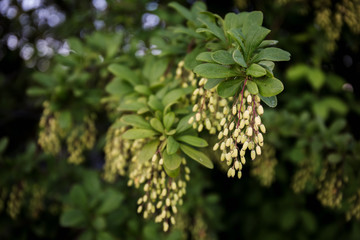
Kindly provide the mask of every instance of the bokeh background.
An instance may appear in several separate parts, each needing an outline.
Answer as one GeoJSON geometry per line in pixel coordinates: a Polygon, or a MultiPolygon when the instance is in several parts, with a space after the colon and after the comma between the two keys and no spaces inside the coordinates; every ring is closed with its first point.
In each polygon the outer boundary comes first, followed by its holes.
{"type": "MultiPolygon", "coordinates": [[[[102,62],[97,61],[99,54],[119,57],[118,61],[135,61],[151,48],[153,37],[160,33],[164,28],[185,22],[183,18],[167,5],[170,1],[129,0],[56,1],[36,0],[0,0],[0,239],[239,239],[353,239],[360,240],[360,159],[359,124],[360,104],[359,99],[360,53],[360,0],[323,0],[205,1],[209,10],[222,16],[229,12],[261,10],[264,14],[264,25],[272,30],[270,38],[279,40],[279,46],[292,54],[291,62],[277,64],[276,75],[284,82],[285,90],[279,97],[277,109],[265,109],[264,120],[268,130],[266,137],[266,153],[245,170],[241,180],[227,178],[220,164],[213,170],[204,169],[194,164],[184,204],[179,213],[177,226],[169,233],[164,234],[160,226],[136,214],[136,201],[138,192],[126,186],[126,179],[120,178],[111,183],[104,181],[101,174],[104,161],[103,148],[107,129],[111,123],[111,114],[99,103],[109,78],[102,62]],[[55,79],[60,76],[64,78],[81,77],[89,79],[91,89],[97,88],[84,101],[97,113],[95,146],[85,152],[85,161],[80,165],[68,164],[65,153],[55,157],[43,153],[38,144],[39,124],[43,109],[44,92],[35,86],[43,80],[55,79]],[[80,43],[90,51],[87,58],[80,60],[67,58],[71,52],[71,45],[80,43]],[[75,71],[63,73],[57,65],[73,64],[75,71]],[[70,221],[62,213],[69,208],[74,210],[70,221]],[[122,52],[133,55],[132,59],[121,59],[122,52]]],[[[67,99],[67,91],[59,84],[56,97],[67,99]]],[[[194,1],[177,1],[189,8],[194,1]]]]}

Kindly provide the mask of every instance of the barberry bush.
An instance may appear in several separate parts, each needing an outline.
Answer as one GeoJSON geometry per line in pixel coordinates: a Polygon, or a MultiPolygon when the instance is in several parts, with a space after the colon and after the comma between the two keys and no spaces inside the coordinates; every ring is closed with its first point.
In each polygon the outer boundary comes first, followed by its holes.
{"type": "MultiPolygon", "coordinates": [[[[320,26],[319,31],[325,31],[326,47],[312,52],[302,45],[307,35],[316,36],[309,30],[295,34],[293,29],[309,7],[308,3],[292,1],[276,1],[272,5],[235,1],[236,11],[224,13],[199,0],[185,6],[177,2],[164,4],[153,1],[124,1],[120,2],[92,1],[96,12],[90,12],[82,3],[65,3],[82,11],[85,15],[69,14],[64,23],[56,27],[35,21],[35,29],[56,33],[58,40],[49,36],[44,41],[37,39],[36,53],[29,37],[16,44],[26,66],[18,66],[20,85],[11,84],[11,90],[21,92],[17,87],[22,86],[20,99],[1,88],[2,112],[7,113],[21,105],[35,114],[26,124],[19,122],[10,123],[11,115],[5,115],[1,128],[4,133],[0,143],[0,220],[2,224],[0,236],[4,238],[137,239],[285,239],[291,234],[298,239],[329,239],[333,237],[355,239],[359,236],[360,204],[359,143],[355,125],[360,109],[355,86],[330,58],[336,49],[337,37],[330,34],[329,26],[319,18],[328,12],[318,13],[314,21],[320,26]],[[51,37],[53,45],[43,46],[51,37]],[[85,20],[94,20],[94,26],[85,20]]],[[[352,1],[344,1],[335,11],[346,11],[353,17],[357,10],[348,8],[352,1]]],[[[345,18],[351,37],[355,42],[357,30],[350,18],[345,18]]],[[[1,14],[11,20],[11,10],[21,7],[7,4],[1,14]]],[[[5,71],[1,84],[6,87],[13,76],[5,71]]],[[[7,48],[17,52],[11,43],[14,35],[7,34],[7,48]]],[[[10,53],[2,58],[6,64],[11,63],[10,53]]],[[[312,16],[306,16],[307,24],[311,27],[312,16]]],[[[319,5],[315,0],[314,9],[318,11],[319,5]]],[[[353,61],[352,55],[343,58],[353,61]]],[[[343,19],[334,14],[334,20],[343,19]]],[[[19,16],[24,25],[24,15],[19,16]]]]}

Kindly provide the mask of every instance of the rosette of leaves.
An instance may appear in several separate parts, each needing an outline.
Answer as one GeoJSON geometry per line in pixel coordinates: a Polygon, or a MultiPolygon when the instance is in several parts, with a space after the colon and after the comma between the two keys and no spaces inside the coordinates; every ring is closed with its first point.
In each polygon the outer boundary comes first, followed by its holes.
{"type": "Polygon", "coordinates": [[[198,137],[196,131],[194,131],[188,121],[192,115],[185,101],[186,96],[194,90],[190,87],[186,88],[181,88],[178,82],[174,82],[171,74],[165,75],[166,70],[168,66],[168,61],[164,58],[156,58],[152,56],[146,59],[142,73],[137,73],[133,71],[125,65],[114,64],[109,66],[109,70],[117,77],[105,87],[109,93],[121,100],[117,109],[123,117],[121,118],[122,126],[128,126],[129,129],[122,135],[123,139],[133,140],[138,139],[146,139],[147,143],[139,153],[139,157],[140,161],[149,161],[154,154],[160,154],[164,161],[164,169],[170,177],[176,177],[180,166],[182,157],[187,156],[196,161],[209,168],[213,168],[213,164],[209,158],[203,153],[197,149],[208,145],[204,139],[198,137]]]}
{"type": "MultiPolygon", "coordinates": [[[[282,49],[273,47],[279,41],[273,40],[265,40],[266,36],[270,33],[270,30],[262,26],[263,19],[263,15],[260,11],[248,12],[242,12],[238,14],[232,13],[227,14],[223,20],[219,15],[204,11],[196,12],[187,10],[175,3],[171,3],[171,6],[187,19],[189,26],[197,27],[195,33],[203,35],[203,43],[198,45],[187,57],[193,71],[199,75],[208,79],[204,89],[210,89],[217,86],[218,95],[224,98],[230,97],[238,93],[243,85],[246,85],[248,91],[253,95],[259,95],[266,104],[271,107],[275,107],[277,103],[276,95],[282,92],[284,88],[282,82],[278,79],[274,77],[273,70],[275,65],[274,62],[290,60],[290,54],[282,49]]],[[[187,34],[196,36],[188,30],[187,34]]]]}

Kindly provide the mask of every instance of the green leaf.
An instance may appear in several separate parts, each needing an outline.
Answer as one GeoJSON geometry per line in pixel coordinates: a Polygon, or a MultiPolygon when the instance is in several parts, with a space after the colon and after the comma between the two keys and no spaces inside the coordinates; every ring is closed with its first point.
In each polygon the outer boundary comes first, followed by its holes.
{"type": "Polygon", "coordinates": [[[53,76],[48,74],[49,73],[35,72],[32,76],[32,77],[36,82],[44,87],[48,88],[52,88],[56,86],[56,80],[53,76]]]}
{"type": "Polygon", "coordinates": [[[162,111],[164,107],[164,105],[162,103],[156,96],[152,95],[149,98],[148,105],[154,110],[158,110],[162,111]]]}
{"type": "Polygon", "coordinates": [[[172,2],[167,5],[173,8],[177,11],[185,18],[190,21],[195,22],[196,20],[196,18],[189,10],[178,3],[176,2],[172,2]]]}
{"type": "Polygon", "coordinates": [[[278,48],[270,47],[271,48],[266,48],[261,50],[258,54],[254,56],[254,58],[252,62],[258,62],[263,60],[274,61],[289,61],[290,59],[290,53],[278,48]]]}
{"type": "Polygon", "coordinates": [[[133,87],[128,83],[118,78],[114,78],[113,80],[106,85],[105,90],[108,93],[112,95],[117,97],[121,97],[133,91],[133,87]]]}
{"type": "Polygon", "coordinates": [[[84,171],[82,178],[82,185],[88,194],[93,195],[99,194],[97,193],[101,191],[100,179],[97,173],[98,172],[90,171],[92,172],[89,171],[85,172],[84,171]]]}
{"type": "Polygon", "coordinates": [[[149,81],[151,86],[154,85],[159,82],[160,77],[163,75],[166,70],[168,66],[169,60],[166,58],[158,58],[153,56],[149,56],[151,57],[146,58],[145,65],[143,69],[143,74],[149,81]]]}
{"type": "Polygon", "coordinates": [[[84,49],[81,42],[78,38],[72,37],[74,38],[70,38],[66,40],[69,45],[70,49],[74,51],[76,54],[81,55],[84,53],[84,49]]]}
{"type": "Polygon", "coordinates": [[[117,209],[120,205],[124,198],[124,196],[118,192],[114,190],[109,189],[105,192],[104,196],[103,201],[99,208],[98,208],[96,212],[99,214],[106,214],[111,212],[117,209]]]}
{"type": "Polygon", "coordinates": [[[235,42],[238,43],[239,47],[243,50],[243,52],[245,51],[244,38],[242,33],[240,29],[232,29],[228,31],[228,33],[235,42]]]}
{"type": "Polygon", "coordinates": [[[167,139],[167,154],[171,155],[172,154],[176,153],[179,147],[179,143],[171,136],[170,135],[167,139]]]}
{"type": "Polygon", "coordinates": [[[223,50],[219,50],[214,52],[211,54],[212,59],[217,63],[224,65],[230,65],[235,64],[235,62],[232,57],[232,55],[227,51],[223,50]]]}
{"type": "Polygon", "coordinates": [[[213,169],[214,166],[213,165],[212,161],[203,153],[194,149],[193,148],[183,144],[180,144],[180,147],[183,152],[188,156],[194,160],[198,162],[208,168],[213,169]]]}
{"type": "Polygon", "coordinates": [[[218,86],[217,89],[218,95],[224,98],[225,98],[234,96],[236,92],[238,92],[242,82],[242,80],[238,79],[232,79],[234,80],[229,80],[221,82],[218,86]]]}
{"type": "Polygon", "coordinates": [[[179,133],[181,133],[187,130],[193,126],[188,123],[188,122],[191,117],[195,115],[193,114],[189,114],[191,115],[188,115],[182,118],[179,122],[176,128],[176,132],[179,133]]]}
{"type": "Polygon", "coordinates": [[[115,240],[115,239],[110,233],[106,232],[102,231],[104,232],[98,232],[96,238],[96,240],[115,240]]]}
{"type": "Polygon", "coordinates": [[[185,95],[184,90],[182,89],[175,89],[169,92],[163,97],[162,102],[164,106],[168,106],[168,105],[173,103],[177,101],[180,98],[185,95]]]}
{"type": "Polygon", "coordinates": [[[229,13],[225,15],[224,24],[225,29],[228,30],[235,28],[241,28],[242,24],[242,22],[240,16],[234,13],[229,13]]]}
{"type": "Polygon", "coordinates": [[[212,57],[212,53],[210,52],[203,52],[199,54],[198,54],[196,58],[197,61],[207,62],[210,63],[214,63],[214,61],[212,57]]]}
{"type": "Polygon", "coordinates": [[[153,140],[144,145],[140,151],[138,155],[138,157],[139,163],[143,163],[147,161],[152,158],[152,157],[156,152],[158,150],[159,144],[159,140],[153,140]]]}
{"type": "Polygon", "coordinates": [[[120,105],[117,109],[117,110],[122,111],[137,111],[142,108],[147,107],[144,103],[131,101],[127,101],[129,102],[124,102],[120,104],[120,105]]]}
{"type": "Polygon", "coordinates": [[[265,75],[266,75],[266,70],[262,67],[259,65],[255,63],[251,64],[249,68],[246,69],[246,74],[257,78],[257,77],[261,77],[265,75]]]}
{"type": "Polygon", "coordinates": [[[330,110],[331,109],[341,115],[345,115],[348,111],[348,109],[349,109],[347,104],[339,98],[335,97],[327,97],[322,100],[323,105],[327,106],[330,110]]]}
{"type": "Polygon", "coordinates": [[[320,69],[314,68],[309,68],[306,72],[307,78],[309,82],[312,86],[314,89],[318,90],[324,85],[325,81],[325,76],[324,72],[320,69]]]}
{"type": "Polygon", "coordinates": [[[121,121],[134,127],[142,128],[151,129],[151,127],[149,123],[144,119],[141,116],[137,115],[126,115],[121,118],[121,121]]]}
{"type": "Polygon", "coordinates": [[[178,154],[174,154],[170,155],[165,150],[162,154],[162,155],[164,162],[165,167],[170,170],[174,170],[177,169],[181,165],[182,159],[178,154]]]}
{"type": "Polygon", "coordinates": [[[189,135],[185,135],[183,136],[177,137],[177,140],[188,144],[192,146],[199,147],[204,147],[208,146],[208,143],[204,139],[197,137],[189,135]]]}
{"type": "Polygon", "coordinates": [[[268,97],[264,97],[260,95],[261,100],[267,105],[272,108],[275,108],[277,105],[277,98],[276,96],[268,97]]]}
{"type": "MultiPolygon", "coordinates": [[[[203,24],[207,26],[207,31],[211,33],[218,38],[223,42],[226,42],[226,39],[223,30],[219,27],[218,27],[214,21],[200,17],[198,17],[198,20],[202,22],[203,24]]],[[[207,13],[203,12],[199,14],[205,14],[207,13]]]]}
{"type": "Polygon", "coordinates": [[[0,155],[4,152],[8,144],[8,142],[9,142],[7,137],[4,137],[0,139],[0,155]]]}
{"type": "MultiPolygon", "coordinates": [[[[168,169],[164,163],[164,169],[168,176],[174,178],[175,178],[179,175],[180,171],[180,167],[177,168],[173,170],[170,170],[169,167],[168,169]]],[[[165,160],[164,161],[165,163],[165,160]]]]}
{"type": "Polygon", "coordinates": [[[60,225],[64,227],[77,227],[82,225],[85,221],[85,217],[82,211],[77,209],[68,209],[63,212],[60,217],[60,225]]]}
{"type": "Polygon", "coordinates": [[[165,113],[163,120],[164,126],[166,130],[170,130],[170,129],[173,124],[175,120],[175,113],[171,112],[170,112],[166,114],[165,113]]]}
{"type": "Polygon", "coordinates": [[[247,65],[245,61],[244,57],[240,50],[236,49],[235,49],[232,56],[235,62],[241,66],[245,68],[247,67],[247,65]]]}
{"type": "Polygon", "coordinates": [[[121,79],[123,79],[130,83],[130,84],[134,86],[140,83],[140,81],[138,77],[132,70],[125,66],[117,64],[111,64],[110,66],[109,64],[108,70],[116,76],[121,79]]]}
{"type": "Polygon", "coordinates": [[[205,85],[204,86],[205,89],[208,90],[209,90],[215,87],[220,83],[226,79],[207,79],[207,81],[205,85]]]}
{"type": "Polygon", "coordinates": [[[150,124],[152,128],[161,133],[165,132],[164,131],[164,127],[162,123],[159,119],[155,118],[153,118],[150,120],[150,124]]]}
{"type": "Polygon", "coordinates": [[[199,54],[200,53],[204,51],[204,49],[202,48],[196,48],[185,56],[184,63],[184,67],[188,70],[192,71],[194,67],[195,67],[198,65],[202,63],[196,59],[198,58],[196,58],[199,54]]]}
{"type": "Polygon", "coordinates": [[[128,140],[137,139],[141,139],[151,137],[157,135],[158,135],[158,133],[152,130],[146,129],[129,129],[131,130],[127,130],[124,134],[123,132],[122,137],[124,139],[130,139],[128,140]]]}
{"type": "Polygon", "coordinates": [[[79,185],[75,185],[71,190],[69,195],[69,199],[72,205],[76,207],[76,208],[80,208],[82,209],[87,207],[87,202],[88,204],[87,197],[85,191],[83,187],[79,185]]]}
{"type": "Polygon", "coordinates": [[[225,78],[237,76],[240,75],[234,70],[229,68],[218,64],[209,63],[205,63],[199,65],[194,68],[194,72],[199,75],[206,78],[225,78]]]}
{"type": "Polygon", "coordinates": [[[71,128],[72,122],[72,115],[70,111],[67,110],[59,112],[58,118],[59,126],[62,129],[67,129],[71,128]]]}
{"type": "Polygon", "coordinates": [[[270,61],[261,61],[259,62],[258,63],[258,64],[266,69],[271,72],[272,72],[275,66],[274,62],[270,61]]]}
{"type": "Polygon", "coordinates": [[[254,82],[250,80],[249,80],[246,85],[247,86],[247,90],[252,94],[254,95],[258,94],[259,91],[258,90],[257,84],[254,82]]]}
{"type": "Polygon", "coordinates": [[[270,30],[263,27],[252,24],[252,25],[249,29],[246,35],[245,42],[245,54],[247,61],[251,57],[253,53],[264,39],[270,32],[270,30]]]}
{"type": "Polygon", "coordinates": [[[254,27],[259,26],[261,26],[263,21],[263,15],[261,11],[255,11],[248,13],[245,17],[243,27],[243,31],[245,35],[254,27]]]}
{"type": "Polygon", "coordinates": [[[136,85],[134,89],[137,92],[141,94],[147,95],[151,95],[152,93],[149,87],[145,85],[136,85]]]}
{"type": "Polygon", "coordinates": [[[49,92],[49,90],[39,87],[31,87],[27,89],[26,92],[27,95],[33,97],[43,96],[48,94],[49,92]]]}
{"type": "Polygon", "coordinates": [[[254,79],[253,81],[257,84],[259,91],[260,94],[265,97],[269,97],[277,95],[283,91],[284,87],[281,81],[275,78],[267,78],[265,79],[254,79]]]}
{"type": "Polygon", "coordinates": [[[330,153],[327,157],[327,160],[329,163],[336,164],[340,162],[341,160],[341,156],[339,154],[333,153],[331,155],[330,153]]]}
{"type": "Polygon", "coordinates": [[[105,229],[106,225],[106,221],[104,217],[100,216],[96,216],[94,220],[92,222],[93,227],[98,231],[103,230],[105,229]]]}
{"type": "Polygon", "coordinates": [[[263,48],[276,45],[278,42],[277,40],[264,40],[264,42],[263,40],[259,46],[259,48],[263,48]]]}

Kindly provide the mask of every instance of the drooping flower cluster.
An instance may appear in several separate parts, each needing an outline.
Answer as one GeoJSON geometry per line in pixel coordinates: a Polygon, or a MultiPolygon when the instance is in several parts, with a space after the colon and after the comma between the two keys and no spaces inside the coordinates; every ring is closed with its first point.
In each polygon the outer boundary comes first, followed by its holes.
{"type": "Polygon", "coordinates": [[[246,86],[246,80],[238,97],[231,97],[227,99],[218,97],[214,88],[206,91],[203,87],[207,80],[203,78],[199,83],[199,88],[195,89],[192,97],[199,102],[193,106],[193,111],[196,112],[195,117],[189,118],[189,123],[200,132],[204,126],[213,134],[219,131],[218,136],[219,142],[216,143],[213,148],[214,151],[220,149],[222,152],[220,160],[226,162],[229,168],[227,173],[228,177],[233,177],[237,174],[239,179],[242,175],[242,167],[246,162],[246,150],[250,150],[250,156],[253,161],[257,155],[261,155],[261,148],[264,144],[263,134],[267,131],[261,120],[261,116],[264,112],[259,96],[250,94],[248,90],[245,90],[246,86]],[[231,108],[228,104],[232,102],[231,108]]]}
{"type": "Polygon", "coordinates": [[[44,109],[42,115],[40,119],[39,126],[41,130],[39,134],[38,142],[39,144],[45,152],[52,153],[50,154],[55,155],[60,152],[61,146],[60,136],[63,136],[64,134],[59,125],[59,123],[57,119],[51,111],[49,102],[45,101],[43,104],[44,109]]]}
{"type": "Polygon", "coordinates": [[[105,154],[104,177],[106,181],[113,182],[117,175],[124,176],[126,173],[125,169],[131,156],[135,155],[144,145],[144,139],[133,140],[135,141],[123,139],[121,136],[127,129],[126,127],[115,127],[120,123],[120,119],[109,128],[106,137],[106,144],[104,148],[105,154]]]}
{"type": "Polygon", "coordinates": [[[275,149],[269,145],[265,144],[263,148],[264,150],[261,156],[258,157],[257,160],[252,162],[252,165],[251,174],[259,179],[261,184],[267,187],[271,185],[274,180],[275,176],[275,167],[277,164],[277,160],[275,157],[275,149]]]}
{"type": "Polygon", "coordinates": [[[84,157],[83,154],[86,149],[91,149],[95,143],[96,129],[94,121],[94,116],[85,116],[82,123],[76,125],[71,129],[64,129],[60,127],[59,119],[60,117],[58,112],[52,112],[50,109],[50,105],[48,101],[43,103],[44,108],[42,116],[39,123],[40,130],[38,142],[44,151],[49,153],[53,155],[56,155],[60,152],[62,140],[66,139],[67,148],[69,155],[68,161],[71,163],[78,164],[84,161],[84,157]]]}
{"type": "Polygon", "coordinates": [[[95,142],[96,129],[95,124],[92,118],[88,117],[84,117],[83,123],[79,125],[72,129],[70,134],[67,138],[67,149],[70,154],[68,160],[69,163],[79,164],[83,162],[85,158],[83,154],[86,149],[91,149],[95,142]]]}
{"type": "Polygon", "coordinates": [[[342,189],[344,182],[347,179],[343,179],[341,168],[335,171],[330,171],[329,169],[325,168],[324,170],[323,168],[321,175],[319,179],[320,182],[318,187],[319,189],[319,193],[318,191],[317,197],[323,206],[329,207],[332,208],[337,208],[341,207],[343,196],[342,189]]]}
{"type": "Polygon", "coordinates": [[[163,159],[158,157],[157,152],[153,157],[151,161],[142,161],[136,157],[137,155],[133,156],[131,161],[128,185],[130,186],[134,185],[137,189],[143,184],[144,195],[137,200],[138,207],[137,212],[142,213],[144,218],[146,219],[152,215],[155,217],[155,222],[163,222],[163,231],[168,231],[170,224],[175,224],[175,218],[173,215],[177,213],[177,206],[183,204],[183,200],[182,198],[186,193],[186,183],[190,178],[189,176],[190,170],[186,165],[186,161],[183,157],[181,170],[185,172],[185,180],[180,177],[172,178],[165,173],[163,165],[163,159]]]}
{"type": "Polygon", "coordinates": [[[358,190],[349,200],[349,205],[350,205],[349,209],[346,214],[346,219],[349,221],[353,218],[360,220],[360,189],[358,189],[358,190]]]}
{"type": "Polygon", "coordinates": [[[215,133],[221,130],[220,120],[225,117],[224,116],[222,109],[228,105],[228,101],[219,97],[216,92],[216,88],[214,88],[207,90],[204,87],[207,81],[207,78],[201,78],[198,85],[198,88],[195,89],[192,95],[191,100],[193,107],[192,111],[197,114],[189,119],[189,124],[192,124],[193,128],[196,129],[200,132],[204,129],[208,130],[210,134],[217,134],[215,133]]]}
{"type": "Polygon", "coordinates": [[[295,173],[293,177],[292,183],[292,187],[295,193],[299,193],[303,191],[308,183],[315,183],[315,181],[314,170],[312,166],[308,164],[303,164],[295,173]]]}

